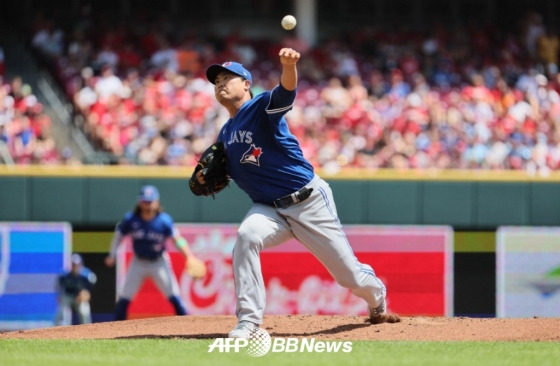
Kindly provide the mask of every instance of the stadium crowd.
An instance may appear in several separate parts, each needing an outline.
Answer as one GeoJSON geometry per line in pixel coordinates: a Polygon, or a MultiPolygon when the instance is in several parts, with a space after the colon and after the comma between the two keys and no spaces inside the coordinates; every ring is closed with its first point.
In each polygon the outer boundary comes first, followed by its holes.
{"type": "Polygon", "coordinates": [[[245,38],[238,31],[223,37],[199,34],[195,31],[176,27],[164,17],[149,25],[142,23],[107,24],[86,14],[69,29],[63,29],[49,19],[38,16],[35,20],[31,44],[45,58],[83,118],[82,127],[98,148],[114,153],[123,164],[147,164],[192,165],[202,150],[214,141],[221,125],[228,117],[213,99],[213,86],[205,80],[204,71],[209,64],[237,59],[252,72],[254,94],[278,84],[276,54],[281,46],[290,46],[302,52],[299,65],[300,81],[295,107],[287,116],[292,131],[298,138],[306,156],[315,166],[334,171],[346,166],[372,168],[389,167],[403,169],[414,168],[523,169],[544,174],[560,165],[560,76],[558,72],[559,40],[554,28],[544,23],[540,14],[529,12],[515,32],[494,29],[491,25],[469,23],[451,28],[436,24],[424,32],[402,29],[363,28],[321,41],[314,48],[294,36],[278,42],[245,38]]]}
{"type": "Polygon", "coordinates": [[[14,77],[11,81],[5,80],[0,73],[0,142],[7,150],[14,163],[19,164],[61,164],[63,160],[56,147],[55,141],[51,133],[51,119],[43,110],[43,106],[37,99],[29,85],[24,83],[21,77],[14,77]]]}

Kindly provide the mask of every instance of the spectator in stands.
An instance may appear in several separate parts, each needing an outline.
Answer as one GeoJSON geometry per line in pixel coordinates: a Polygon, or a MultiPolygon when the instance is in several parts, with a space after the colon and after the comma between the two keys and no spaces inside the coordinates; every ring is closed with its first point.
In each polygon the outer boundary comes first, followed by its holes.
{"type": "Polygon", "coordinates": [[[545,34],[545,28],[543,24],[542,15],[533,11],[529,11],[526,15],[523,21],[523,38],[524,46],[531,60],[535,60],[537,55],[537,41],[541,35],[545,34]]]}
{"type": "Polygon", "coordinates": [[[389,85],[386,81],[383,74],[379,70],[375,69],[371,73],[369,77],[368,92],[369,96],[374,98],[379,99],[389,92],[389,85]]]}
{"type": "Polygon", "coordinates": [[[32,162],[34,156],[36,145],[36,141],[37,139],[31,126],[31,122],[28,116],[24,115],[18,114],[13,121],[13,129],[14,133],[13,138],[13,150],[12,154],[15,161],[20,164],[28,164],[32,162]]]}
{"type": "Polygon", "coordinates": [[[87,115],[93,105],[97,102],[99,97],[98,93],[95,89],[95,87],[97,80],[93,75],[93,71],[89,66],[81,70],[81,77],[83,85],[80,90],[76,92],[73,96],[74,105],[78,108],[78,111],[87,115]]]}
{"type": "Polygon", "coordinates": [[[62,56],[64,51],[64,32],[55,24],[54,20],[50,19],[45,22],[45,23],[34,35],[30,44],[42,54],[50,59],[55,59],[62,56]]]}
{"type": "Polygon", "coordinates": [[[143,60],[140,52],[136,49],[131,41],[126,41],[118,51],[118,68],[122,74],[126,74],[129,70],[134,69],[139,69],[142,65],[143,60]]]}
{"type": "Polygon", "coordinates": [[[327,86],[323,88],[319,96],[322,103],[322,115],[326,118],[328,123],[335,124],[339,121],[343,114],[352,104],[352,97],[348,90],[344,87],[340,78],[336,77],[331,77],[327,86]]]}
{"type": "Polygon", "coordinates": [[[150,65],[157,70],[170,70],[175,73],[179,71],[178,55],[177,51],[163,35],[157,39],[158,41],[158,50],[154,52],[150,58],[150,65]]]}
{"type": "Polygon", "coordinates": [[[409,94],[411,90],[410,86],[407,81],[404,80],[403,72],[399,69],[393,69],[390,74],[390,85],[388,93],[390,97],[398,99],[405,98],[409,94]]]}
{"type": "Polygon", "coordinates": [[[109,64],[104,64],[101,68],[100,75],[99,79],[95,82],[95,90],[98,96],[101,103],[107,103],[108,99],[114,95],[119,96],[121,95],[123,88],[123,84],[120,78],[114,74],[114,67],[109,64]]]}
{"type": "Polygon", "coordinates": [[[101,50],[97,54],[95,58],[95,63],[98,65],[102,65],[102,73],[104,68],[109,68],[112,70],[116,70],[119,64],[119,55],[113,49],[110,42],[105,42],[101,50]]]}
{"type": "Polygon", "coordinates": [[[14,112],[14,101],[13,96],[9,95],[9,91],[10,87],[8,85],[4,85],[0,84],[0,125],[7,125],[12,120],[14,112]]]}
{"type": "Polygon", "coordinates": [[[537,38],[536,45],[536,49],[537,57],[543,72],[550,76],[558,73],[558,57],[560,49],[560,41],[552,26],[548,26],[543,33],[537,38]]]}

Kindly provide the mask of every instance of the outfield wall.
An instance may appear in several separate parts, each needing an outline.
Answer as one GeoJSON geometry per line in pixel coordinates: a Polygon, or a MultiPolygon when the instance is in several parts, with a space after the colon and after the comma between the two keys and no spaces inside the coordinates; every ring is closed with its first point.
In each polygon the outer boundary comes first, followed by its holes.
{"type": "MultiPolygon", "coordinates": [[[[526,176],[524,172],[497,172],[459,171],[427,172],[380,170],[376,171],[351,171],[336,175],[322,174],[332,187],[341,221],[345,224],[436,225],[450,225],[456,230],[494,230],[501,225],[552,226],[560,223],[560,172],[546,178],[526,176]]],[[[112,227],[135,203],[137,193],[143,184],[154,184],[160,188],[163,207],[179,222],[206,223],[235,223],[242,219],[250,205],[249,199],[233,184],[214,199],[207,197],[195,197],[189,190],[187,180],[192,169],[175,167],[122,167],[118,166],[56,167],[12,167],[0,166],[0,221],[69,221],[76,229],[104,229],[112,227]]]]}

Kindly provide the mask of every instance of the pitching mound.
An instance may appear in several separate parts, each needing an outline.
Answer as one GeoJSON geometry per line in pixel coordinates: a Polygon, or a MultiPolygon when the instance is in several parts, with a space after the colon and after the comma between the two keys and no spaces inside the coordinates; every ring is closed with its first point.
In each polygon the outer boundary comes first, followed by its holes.
{"type": "MultiPolygon", "coordinates": [[[[355,340],[404,340],[439,341],[553,341],[560,342],[560,318],[487,319],[480,318],[403,317],[401,323],[373,325],[365,322],[366,317],[352,316],[319,316],[305,315],[284,316],[270,315],[265,317],[264,327],[272,337],[304,337],[320,339],[355,340]]],[[[69,339],[114,339],[159,338],[208,339],[223,337],[236,325],[236,318],[232,316],[186,316],[143,319],[72,326],[46,328],[33,330],[0,333],[0,338],[69,339]]]]}

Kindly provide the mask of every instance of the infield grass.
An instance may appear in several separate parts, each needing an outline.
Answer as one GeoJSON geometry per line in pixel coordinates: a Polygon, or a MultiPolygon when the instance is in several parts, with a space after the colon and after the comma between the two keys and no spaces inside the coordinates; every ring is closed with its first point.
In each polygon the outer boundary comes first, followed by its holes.
{"type": "Polygon", "coordinates": [[[0,366],[59,366],[64,365],[91,366],[135,366],[200,365],[209,366],[264,365],[268,366],[283,365],[334,365],[351,366],[358,365],[377,366],[407,365],[416,366],[436,366],[440,365],[467,366],[504,366],[521,365],[536,366],[557,365],[560,358],[560,344],[551,342],[427,342],[393,341],[353,341],[351,352],[345,353],[271,353],[259,358],[248,356],[243,349],[240,353],[220,353],[216,351],[208,353],[209,340],[152,339],[90,340],[30,340],[4,339],[0,342],[0,366]]]}

